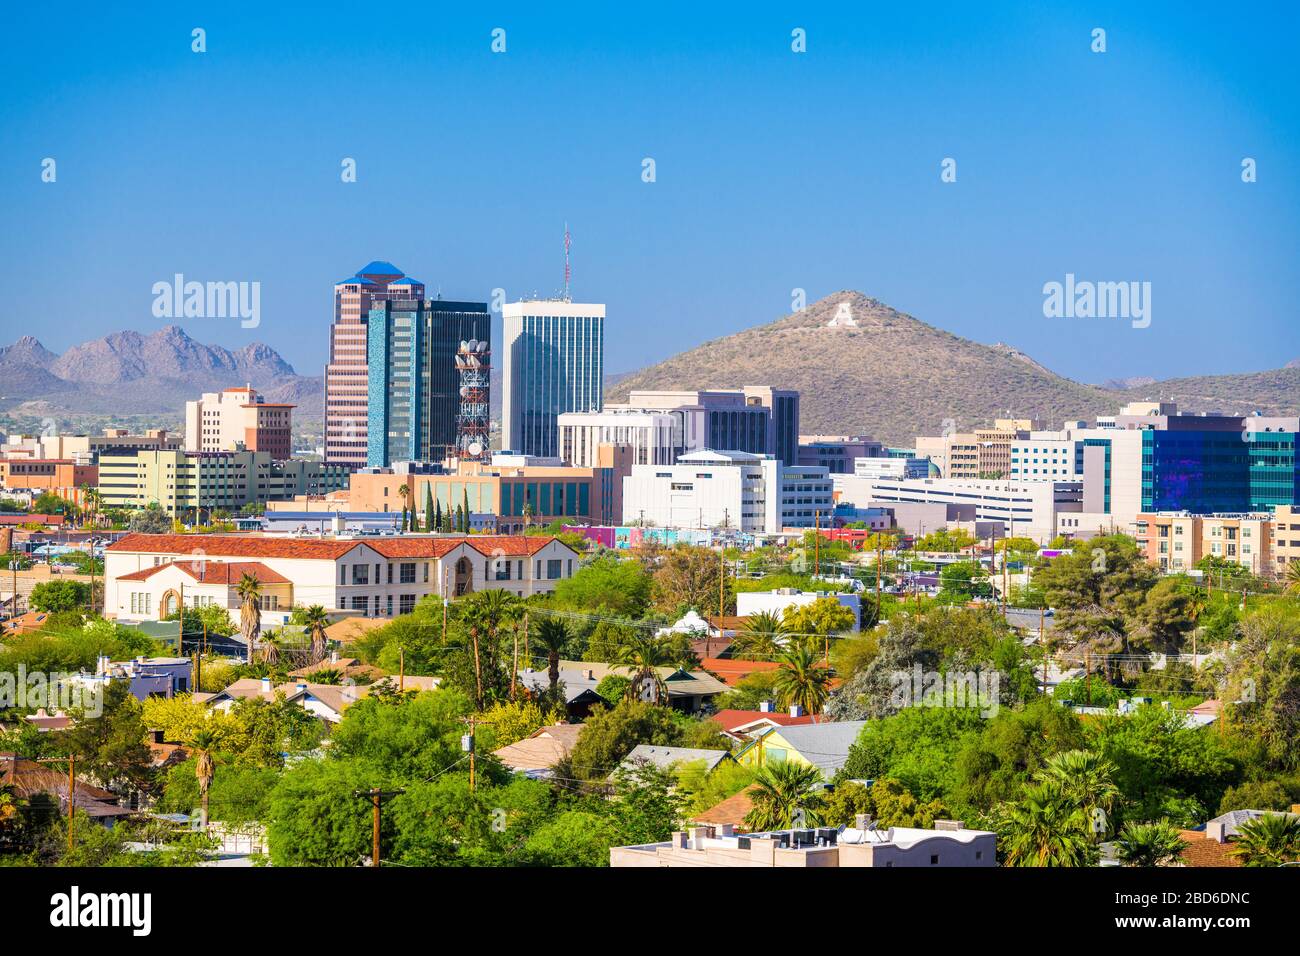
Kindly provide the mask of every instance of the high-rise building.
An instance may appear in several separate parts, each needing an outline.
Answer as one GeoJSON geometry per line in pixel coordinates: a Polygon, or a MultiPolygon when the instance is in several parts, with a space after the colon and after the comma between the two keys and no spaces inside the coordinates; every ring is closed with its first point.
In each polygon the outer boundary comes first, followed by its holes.
{"type": "Polygon", "coordinates": [[[292,412],[294,405],[268,402],[251,386],[214,393],[204,393],[200,399],[186,402],[185,451],[226,451],[243,450],[268,452],[274,459],[287,459],[291,456],[292,412]]]}
{"type": "Polygon", "coordinates": [[[532,456],[555,457],[559,455],[557,416],[566,412],[600,411],[603,406],[604,344],[605,305],[575,303],[565,300],[530,300],[503,305],[503,385],[502,422],[503,447],[532,456]]]}
{"type": "Polygon", "coordinates": [[[476,340],[489,350],[491,320],[486,303],[433,300],[418,298],[390,298],[373,306],[367,321],[368,367],[367,467],[385,467],[402,460],[437,461],[455,453],[458,442],[458,419],[461,409],[461,374],[456,361],[462,342],[476,340]]]}
{"type": "Polygon", "coordinates": [[[412,299],[424,297],[424,284],[409,277],[391,263],[374,260],[350,278],[334,284],[334,314],[330,332],[329,360],[325,370],[325,461],[355,468],[366,466],[368,451],[368,406],[369,402],[367,322],[372,308],[392,298],[412,299]]]}

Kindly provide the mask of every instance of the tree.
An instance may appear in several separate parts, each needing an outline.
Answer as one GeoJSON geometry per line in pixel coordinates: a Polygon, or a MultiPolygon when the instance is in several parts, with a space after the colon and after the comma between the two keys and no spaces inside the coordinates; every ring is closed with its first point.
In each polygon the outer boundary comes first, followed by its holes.
{"type": "Polygon", "coordinates": [[[533,701],[499,701],[485,711],[483,718],[494,749],[503,747],[528,737],[542,727],[564,720],[564,710],[553,706],[545,708],[533,701]]]}
{"type": "Polygon", "coordinates": [[[1037,778],[1058,786],[1064,798],[1083,812],[1095,840],[1100,840],[1109,830],[1109,816],[1119,798],[1119,791],[1113,782],[1114,766],[1100,754],[1087,750],[1071,750],[1050,757],[1037,778]]]}
{"type": "Polygon", "coordinates": [[[486,704],[485,673],[496,676],[499,648],[499,637],[501,628],[515,619],[522,607],[520,599],[515,595],[503,589],[492,589],[474,593],[462,601],[460,617],[467,627],[472,644],[475,687],[475,709],[482,710],[486,704]]]}
{"type": "Polygon", "coordinates": [[[816,826],[819,820],[819,791],[823,783],[820,771],[813,765],[787,760],[764,765],[755,773],[754,781],[748,792],[753,805],[745,818],[745,826],[754,832],[789,828],[795,826],[816,826]]]}
{"type": "Polygon", "coordinates": [[[172,519],[161,507],[158,503],[152,502],[145,508],[132,511],[128,524],[128,530],[133,533],[158,534],[169,533],[172,529],[172,519]]]}
{"type": "Polygon", "coordinates": [[[441,501],[439,500],[435,506],[431,483],[426,483],[425,510],[425,528],[426,532],[442,531],[442,518],[441,501]]]}
{"type": "Polygon", "coordinates": [[[251,664],[253,660],[254,646],[261,628],[260,608],[261,584],[255,576],[245,573],[236,586],[236,591],[241,601],[240,622],[241,635],[246,643],[246,661],[251,664]]]}
{"type": "Polygon", "coordinates": [[[797,647],[781,655],[780,664],[774,688],[777,694],[778,705],[784,709],[796,704],[809,714],[820,714],[830,692],[831,675],[828,668],[822,665],[808,647],[797,647]]]}
{"type": "Polygon", "coordinates": [[[1284,863],[1300,861],[1300,816],[1280,813],[1267,813],[1262,816],[1247,821],[1239,826],[1237,840],[1232,855],[1242,860],[1245,866],[1252,867],[1279,866],[1284,863]]]}
{"type": "Polygon", "coordinates": [[[1184,848],[1188,845],[1179,835],[1179,831],[1167,820],[1143,823],[1131,822],[1125,824],[1116,841],[1116,854],[1124,865],[1137,867],[1154,867],[1168,865],[1177,859],[1184,848]]]}
{"type": "Polygon", "coordinates": [[[407,483],[403,482],[397,489],[398,494],[402,501],[402,530],[404,533],[407,529],[406,524],[408,508],[410,501],[410,493],[411,489],[407,483]]]}
{"type": "Polygon", "coordinates": [[[311,659],[313,663],[320,661],[325,657],[327,640],[326,635],[326,629],[329,625],[329,617],[323,606],[314,603],[303,610],[300,623],[305,627],[311,641],[311,659]]]}
{"type": "Polygon", "coordinates": [[[137,791],[147,790],[152,783],[151,754],[145,743],[146,729],[142,717],[142,705],[131,693],[126,681],[110,681],[103,691],[102,714],[95,718],[77,719],[71,728],[60,733],[60,740],[66,752],[77,755],[78,767],[110,787],[120,784],[137,791]]]}
{"type": "Polygon", "coordinates": [[[669,665],[670,659],[667,645],[659,638],[641,633],[629,638],[628,643],[619,648],[616,664],[629,672],[631,683],[629,690],[630,697],[637,700],[644,699],[648,687],[653,702],[661,704],[667,704],[667,690],[658,669],[669,665]]]}
{"type": "Polygon", "coordinates": [[[557,695],[557,688],[559,677],[559,661],[570,640],[570,634],[567,626],[563,620],[548,616],[542,619],[531,636],[546,654],[550,697],[553,701],[557,695]]]}
{"type": "Polygon", "coordinates": [[[584,780],[604,781],[634,748],[641,744],[675,746],[680,744],[682,732],[671,711],[639,700],[626,700],[609,709],[598,707],[592,711],[570,755],[573,775],[584,780]]]}
{"type": "Polygon", "coordinates": [[[209,790],[215,775],[215,767],[211,751],[217,736],[212,730],[204,729],[195,733],[191,740],[191,747],[195,760],[195,773],[201,797],[201,829],[206,832],[209,819],[209,790]]]}
{"type": "Polygon", "coordinates": [[[87,607],[90,600],[90,585],[86,583],[66,580],[40,582],[34,586],[29,597],[29,602],[32,608],[40,612],[53,613],[74,611],[87,607]]]}
{"type": "Polygon", "coordinates": [[[827,655],[830,636],[853,630],[857,625],[857,617],[852,609],[840,603],[836,598],[828,596],[816,599],[807,605],[786,608],[783,621],[787,634],[798,638],[800,643],[827,655]]]}
{"type": "Polygon", "coordinates": [[[736,659],[770,661],[775,660],[781,653],[784,648],[787,629],[780,615],[776,612],[764,610],[748,616],[745,620],[730,649],[732,656],[736,659]]]}
{"type": "Polygon", "coordinates": [[[553,598],[557,606],[591,613],[598,609],[613,615],[639,619],[644,615],[649,605],[651,589],[651,577],[638,561],[623,559],[615,555],[602,555],[582,566],[570,577],[556,582],[553,598]]]}
{"type": "Polygon", "coordinates": [[[1035,699],[1022,710],[1003,708],[984,724],[979,736],[965,739],[953,757],[954,785],[950,796],[955,804],[988,810],[1000,802],[1013,799],[1028,781],[1054,753],[1082,748],[1086,742],[1080,718],[1071,710],[1044,699],[1035,699]]]}
{"type": "Polygon", "coordinates": [[[1291,594],[1296,595],[1300,595],[1300,560],[1292,560],[1288,566],[1286,572],[1286,590],[1291,594]]]}
{"type": "Polygon", "coordinates": [[[720,579],[725,573],[718,554],[707,548],[680,545],[664,552],[652,582],[652,599],[656,608],[667,614],[674,615],[687,608],[693,608],[702,613],[725,612],[729,606],[734,607],[734,595],[729,581],[722,582],[722,608],[719,609],[720,579]]]}
{"type": "Polygon", "coordinates": [[[999,836],[998,842],[1004,857],[1004,865],[1023,867],[1076,867],[1093,865],[1098,855],[1084,811],[1070,802],[1057,783],[1049,782],[1026,786],[1020,801],[998,805],[994,812],[995,826],[999,836]]]}
{"type": "Polygon", "coordinates": [[[949,599],[961,602],[969,601],[973,597],[989,597],[993,592],[988,582],[989,574],[982,564],[974,561],[958,561],[944,566],[940,572],[940,584],[943,595],[949,599]]]}
{"type": "Polygon", "coordinates": [[[900,672],[910,674],[914,665],[920,664],[925,671],[937,670],[939,655],[923,645],[921,629],[914,617],[890,618],[878,644],[878,652],[874,659],[839,688],[826,706],[826,717],[837,721],[876,718],[895,713],[900,707],[895,691],[900,672]]]}

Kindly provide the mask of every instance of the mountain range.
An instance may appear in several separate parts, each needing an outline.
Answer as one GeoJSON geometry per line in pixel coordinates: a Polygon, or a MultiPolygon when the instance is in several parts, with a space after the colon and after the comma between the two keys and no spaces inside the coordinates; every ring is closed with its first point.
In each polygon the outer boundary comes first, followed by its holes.
{"type": "Polygon", "coordinates": [[[729,388],[755,383],[797,389],[801,394],[801,431],[806,434],[867,434],[891,444],[911,445],[917,435],[940,434],[946,424],[961,432],[991,424],[994,417],[1040,418],[1056,428],[1065,420],[1115,413],[1123,402],[1138,400],[1174,400],[1183,410],[1296,415],[1300,410],[1300,360],[1280,369],[1255,373],[1156,380],[1144,378],[1086,385],[1057,374],[1010,345],[982,344],[945,332],[857,291],[844,289],[780,319],[707,342],[608,384],[606,402],[624,402],[632,390],[729,388]]]}
{"type": "MultiPolygon", "coordinates": [[[[800,390],[802,433],[866,434],[895,445],[911,445],[918,434],[940,434],[946,424],[961,432],[984,426],[997,417],[1034,417],[1058,428],[1063,420],[1113,413],[1127,400],[1171,400],[1187,411],[1300,415],[1300,359],[1266,372],[1159,379],[1139,377],[1086,385],[1057,374],[1016,348],[1002,343],[983,344],[948,333],[856,291],[846,290],[829,295],[796,313],[691,348],[645,369],[606,377],[605,401],[620,402],[637,389],[709,389],[761,384],[800,390]]],[[[323,416],[322,378],[301,375],[273,349],[259,342],[234,350],[199,343],[174,324],[148,334],[122,330],[55,354],[29,335],[0,350],[0,411],[30,415],[154,416],[175,422],[183,416],[184,403],[201,393],[251,383],[271,400],[296,403],[295,421],[318,428],[323,416]]],[[[500,375],[492,369],[492,411],[499,417],[500,375]]]]}
{"type": "Polygon", "coordinates": [[[34,336],[23,336],[10,346],[0,348],[0,410],[55,415],[95,415],[99,414],[183,416],[184,401],[196,398],[202,392],[252,384],[271,401],[296,403],[295,417],[300,421],[318,422],[323,414],[322,378],[299,375],[272,347],[256,342],[234,351],[197,342],[178,326],[170,325],[148,334],[124,330],[72,347],[61,355],[48,350],[34,336]]]}

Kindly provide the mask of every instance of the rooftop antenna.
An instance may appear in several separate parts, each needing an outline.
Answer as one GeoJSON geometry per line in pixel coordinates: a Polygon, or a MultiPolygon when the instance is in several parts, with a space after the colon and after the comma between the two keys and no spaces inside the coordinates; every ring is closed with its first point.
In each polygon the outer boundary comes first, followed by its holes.
{"type": "Polygon", "coordinates": [[[566,220],[564,230],[564,302],[571,302],[570,291],[571,272],[570,261],[570,253],[571,239],[566,220]]]}

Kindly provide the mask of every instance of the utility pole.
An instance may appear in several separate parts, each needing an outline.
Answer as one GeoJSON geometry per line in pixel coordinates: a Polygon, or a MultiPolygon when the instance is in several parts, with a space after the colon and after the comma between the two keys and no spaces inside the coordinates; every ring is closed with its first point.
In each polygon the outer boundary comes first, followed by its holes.
{"type": "Polygon", "coordinates": [[[726,578],[725,557],[725,543],[720,547],[719,584],[719,600],[718,613],[720,618],[725,614],[725,582],[726,578]]]}
{"type": "Polygon", "coordinates": [[[442,642],[445,646],[447,640],[448,614],[448,606],[449,570],[444,569],[443,574],[443,604],[442,627],[442,642]]]}
{"type": "Polygon", "coordinates": [[[820,510],[815,510],[815,539],[814,543],[815,551],[815,561],[814,578],[820,576],[820,561],[819,557],[820,551],[820,510]]]}
{"type": "Polygon", "coordinates": [[[373,788],[369,790],[354,790],[354,796],[364,799],[370,799],[372,803],[373,815],[372,866],[376,868],[380,867],[381,798],[403,794],[405,790],[401,788],[387,791],[377,788],[373,788]]]}
{"type": "Polygon", "coordinates": [[[477,714],[472,714],[467,717],[460,718],[462,722],[469,724],[469,733],[462,736],[462,750],[469,754],[469,787],[472,794],[475,790],[476,784],[476,728],[478,724],[492,724],[478,718],[477,714]]]}
{"type": "Polygon", "coordinates": [[[404,692],[404,646],[399,646],[399,693],[404,692]]]}

